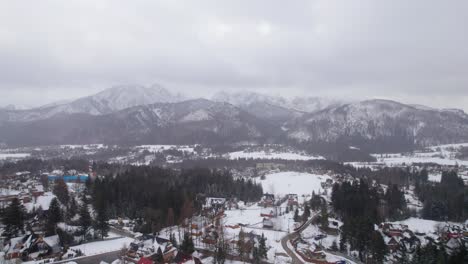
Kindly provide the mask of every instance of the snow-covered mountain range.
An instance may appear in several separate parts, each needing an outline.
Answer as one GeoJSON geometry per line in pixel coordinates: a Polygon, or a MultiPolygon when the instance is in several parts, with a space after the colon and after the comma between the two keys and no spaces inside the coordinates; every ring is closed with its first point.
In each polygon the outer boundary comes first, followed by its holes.
{"type": "Polygon", "coordinates": [[[108,114],[131,107],[136,106],[164,102],[177,102],[185,99],[180,95],[176,95],[171,93],[167,90],[159,85],[154,85],[150,87],[146,87],[139,85],[123,85],[113,87],[93,95],[74,100],[49,104],[41,107],[25,110],[18,111],[12,110],[4,110],[0,117],[0,121],[18,122],[16,121],[24,122],[50,118],[55,116],[73,114],[79,113],[83,114],[98,115],[108,114]]]}
{"type": "Polygon", "coordinates": [[[72,143],[189,143],[226,143],[242,141],[293,143],[310,142],[332,142],[375,151],[410,149],[416,146],[468,141],[468,115],[461,110],[453,109],[438,109],[417,105],[409,105],[387,100],[369,100],[357,102],[349,102],[311,97],[297,98],[286,98],[249,92],[233,93],[218,93],[211,99],[196,99],[186,100],[183,96],[174,94],[159,86],[145,87],[137,85],[114,87],[94,95],[67,102],[59,103],[28,110],[0,109],[0,142],[14,145],[72,143]]]}
{"type": "Polygon", "coordinates": [[[458,141],[468,141],[468,116],[461,110],[456,111],[443,109],[439,110],[431,108],[416,107],[388,100],[367,100],[328,108],[318,112],[306,114],[297,119],[293,120],[287,125],[289,137],[299,141],[346,141],[351,144],[358,145],[368,142],[397,146],[403,144],[410,145],[428,145],[443,144],[458,141]]]}
{"type": "Polygon", "coordinates": [[[113,144],[142,144],[146,143],[171,144],[183,144],[196,143],[219,144],[253,140],[258,141],[272,140],[278,137],[279,130],[274,124],[258,118],[230,104],[212,101],[205,99],[196,99],[173,103],[160,103],[136,106],[105,115],[75,114],[55,116],[44,120],[38,120],[27,122],[19,122],[9,123],[0,130],[0,139],[10,144],[17,145],[64,144],[106,143],[113,144]]]}

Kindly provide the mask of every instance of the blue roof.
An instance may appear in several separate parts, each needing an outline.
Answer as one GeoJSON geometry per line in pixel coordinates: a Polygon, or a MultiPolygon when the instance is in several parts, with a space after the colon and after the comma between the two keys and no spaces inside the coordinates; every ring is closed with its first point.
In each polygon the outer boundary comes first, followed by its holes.
{"type": "Polygon", "coordinates": [[[62,179],[66,182],[73,181],[86,181],[89,176],[84,174],[82,175],[63,175],[65,176],[50,175],[48,176],[48,180],[53,180],[62,179]]]}

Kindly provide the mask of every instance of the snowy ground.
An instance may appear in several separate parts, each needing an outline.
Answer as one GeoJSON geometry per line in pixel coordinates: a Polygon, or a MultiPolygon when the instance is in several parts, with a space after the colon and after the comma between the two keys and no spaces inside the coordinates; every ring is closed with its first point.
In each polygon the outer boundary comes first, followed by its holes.
{"type": "Polygon", "coordinates": [[[327,179],[331,179],[331,177],[327,175],[319,175],[307,173],[295,172],[280,172],[278,173],[269,174],[265,176],[265,180],[261,180],[260,182],[263,188],[264,192],[281,195],[292,194],[296,194],[300,196],[305,195],[311,195],[313,191],[318,194],[324,190],[321,186],[321,183],[326,181],[327,179]]]}
{"type": "Polygon", "coordinates": [[[28,153],[0,153],[0,160],[9,159],[17,159],[26,158],[30,156],[30,154],[28,153]]]}
{"type": "Polygon", "coordinates": [[[60,148],[65,149],[67,148],[72,149],[76,149],[81,148],[86,150],[99,149],[107,148],[107,146],[103,144],[88,144],[86,145],[60,145],[60,148]]]}
{"type": "Polygon", "coordinates": [[[192,153],[194,152],[195,145],[143,145],[135,147],[136,149],[147,150],[150,152],[155,153],[156,153],[171,149],[175,149],[179,151],[187,152],[192,153]]]}
{"type": "Polygon", "coordinates": [[[303,154],[290,152],[276,152],[256,151],[252,152],[244,151],[239,151],[233,152],[227,154],[228,158],[231,159],[272,159],[295,160],[321,160],[325,158],[318,156],[307,155],[303,154]]]}
{"type": "Polygon", "coordinates": [[[48,210],[49,208],[50,202],[51,204],[52,199],[56,197],[52,192],[47,192],[43,195],[39,196],[35,202],[31,202],[23,204],[28,212],[32,212],[34,208],[35,209],[37,210],[39,207],[43,209],[44,210],[48,210]]]}
{"type": "Polygon", "coordinates": [[[87,256],[95,255],[105,253],[119,250],[130,245],[130,243],[134,241],[134,239],[125,237],[126,238],[120,238],[103,241],[88,243],[76,246],[71,247],[71,249],[78,250],[80,250],[87,256]]]}
{"type": "MultiPolygon", "coordinates": [[[[286,253],[282,247],[280,240],[287,235],[288,231],[292,232],[294,228],[293,212],[276,217],[272,219],[275,225],[273,229],[262,229],[262,223],[263,217],[259,215],[265,208],[254,205],[245,207],[241,207],[241,209],[231,210],[225,211],[226,216],[223,223],[226,226],[234,226],[239,224],[247,226],[242,228],[243,231],[248,233],[253,232],[258,235],[264,235],[267,239],[266,243],[269,248],[268,255],[268,260],[274,260],[277,253],[286,253]]],[[[233,229],[228,227],[225,230],[225,234],[229,237],[233,238],[238,236],[240,228],[233,229]]],[[[284,214],[285,210],[285,206],[280,209],[284,214]]],[[[267,209],[273,209],[272,207],[267,209]]]]}
{"type": "MultiPolygon", "coordinates": [[[[392,223],[407,225],[409,229],[413,231],[414,232],[426,233],[426,234],[435,232],[437,229],[446,225],[447,225],[447,222],[442,222],[415,218],[412,217],[402,221],[394,222],[392,223]]],[[[462,224],[458,223],[448,222],[451,225],[460,225],[462,224]]]]}
{"type": "MultiPolygon", "coordinates": [[[[463,165],[468,166],[468,160],[461,160],[456,158],[457,151],[463,147],[468,147],[468,143],[463,143],[459,144],[454,144],[434,146],[426,148],[424,151],[416,151],[411,153],[383,154],[372,154],[377,160],[377,162],[352,162],[346,163],[358,167],[366,167],[373,168],[380,165],[391,166],[398,166],[409,165],[415,163],[433,163],[446,166],[463,165]]],[[[438,179],[434,178],[435,182],[438,179]]]]}

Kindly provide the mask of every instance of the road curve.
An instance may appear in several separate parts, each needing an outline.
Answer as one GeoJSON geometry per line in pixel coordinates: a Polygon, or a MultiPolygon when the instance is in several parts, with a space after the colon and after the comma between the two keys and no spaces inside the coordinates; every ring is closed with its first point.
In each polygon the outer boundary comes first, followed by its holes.
{"type": "Polygon", "coordinates": [[[287,235],[281,239],[281,244],[286,253],[290,256],[292,260],[292,264],[304,264],[304,262],[297,256],[295,252],[288,247],[288,241],[293,240],[299,236],[301,232],[307,228],[312,222],[312,218],[305,223],[297,230],[287,235]]]}

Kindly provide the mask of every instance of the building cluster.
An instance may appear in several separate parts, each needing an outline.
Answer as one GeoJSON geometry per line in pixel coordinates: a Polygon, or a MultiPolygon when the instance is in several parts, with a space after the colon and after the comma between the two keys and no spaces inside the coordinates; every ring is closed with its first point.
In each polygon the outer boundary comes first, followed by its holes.
{"type": "Polygon", "coordinates": [[[390,223],[383,223],[378,227],[390,252],[394,253],[399,252],[414,253],[419,246],[429,243],[433,243],[439,245],[444,246],[447,250],[449,252],[460,247],[464,243],[468,243],[468,225],[458,225],[447,223],[442,225],[433,232],[428,233],[422,232],[417,232],[413,231],[406,225],[390,223]]]}
{"type": "Polygon", "coordinates": [[[15,234],[6,234],[3,224],[0,222],[0,252],[5,260],[21,260],[25,261],[49,258],[53,259],[62,257],[63,253],[60,244],[59,236],[46,236],[44,219],[47,215],[51,202],[56,196],[51,192],[47,190],[47,185],[51,190],[55,180],[61,177],[68,184],[75,184],[80,183],[84,185],[87,175],[79,173],[75,171],[68,171],[66,175],[61,171],[56,170],[49,173],[42,173],[34,174],[27,171],[23,171],[8,175],[4,175],[0,184],[0,210],[5,210],[16,198],[23,207],[28,215],[33,214],[33,217],[29,217],[25,222],[25,229],[15,234]]]}

